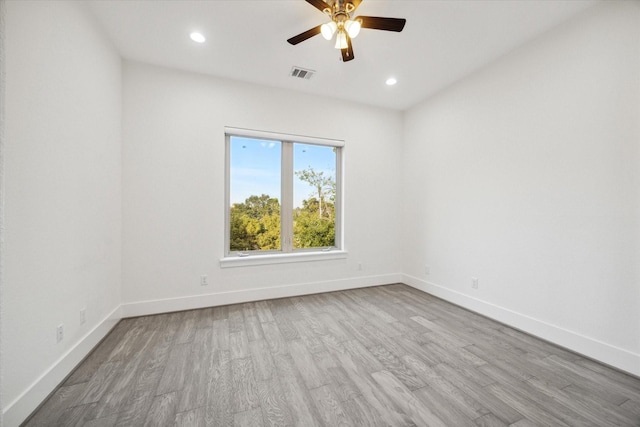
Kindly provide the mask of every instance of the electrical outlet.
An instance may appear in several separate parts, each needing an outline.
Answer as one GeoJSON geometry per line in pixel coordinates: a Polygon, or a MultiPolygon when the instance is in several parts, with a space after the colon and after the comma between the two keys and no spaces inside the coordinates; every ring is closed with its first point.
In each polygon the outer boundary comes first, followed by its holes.
{"type": "Polygon", "coordinates": [[[425,275],[430,275],[430,267],[429,265],[425,265],[425,275]]]}
{"type": "Polygon", "coordinates": [[[357,266],[358,271],[362,271],[363,269],[362,263],[360,261],[357,266]]]}
{"type": "Polygon", "coordinates": [[[57,326],[56,331],[56,342],[59,343],[63,340],[64,336],[64,326],[65,325],[61,324],[57,326]]]}
{"type": "Polygon", "coordinates": [[[80,323],[81,325],[85,323],[86,323],[86,308],[82,308],[81,310],[80,308],[80,323]]]}
{"type": "Polygon", "coordinates": [[[472,288],[474,289],[478,289],[478,278],[473,277],[471,278],[472,280],[472,288]]]}
{"type": "Polygon", "coordinates": [[[207,286],[208,284],[208,279],[207,275],[201,275],[200,280],[200,285],[203,286],[207,286]]]}

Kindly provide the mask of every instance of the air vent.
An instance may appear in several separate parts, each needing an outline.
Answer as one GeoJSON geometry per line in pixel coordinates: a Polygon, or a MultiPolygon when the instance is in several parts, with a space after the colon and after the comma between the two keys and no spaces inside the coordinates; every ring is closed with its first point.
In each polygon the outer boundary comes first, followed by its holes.
{"type": "Polygon", "coordinates": [[[290,76],[293,77],[308,80],[315,74],[314,70],[305,69],[300,67],[294,66],[291,70],[290,76]]]}

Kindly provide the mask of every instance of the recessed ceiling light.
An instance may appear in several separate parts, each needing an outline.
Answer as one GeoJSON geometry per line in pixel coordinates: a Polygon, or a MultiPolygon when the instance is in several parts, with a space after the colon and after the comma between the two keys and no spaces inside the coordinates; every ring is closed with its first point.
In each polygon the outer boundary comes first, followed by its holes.
{"type": "Polygon", "coordinates": [[[190,35],[190,38],[195,42],[200,43],[204,43],[206,39],[201,33],[196,32],[192,32],[190,35]]]}
{"type": "Polygon", "coordinates": [[[395,85],[397,82],[397,80],[393,77],[391,77],[387,79],[385,83],[389,86],[395,85]]]}

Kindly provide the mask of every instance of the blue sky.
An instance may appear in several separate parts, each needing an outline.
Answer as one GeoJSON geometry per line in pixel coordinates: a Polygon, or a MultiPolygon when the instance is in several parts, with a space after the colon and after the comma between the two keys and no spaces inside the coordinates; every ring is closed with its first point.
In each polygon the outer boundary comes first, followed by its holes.
{"type": "MultiPolygon", "coordinates": [[[[268,194],[281,200],[280,190],[281,148],[281,142],[238,137],[231,136],[231,187],[230,198],[231,204],[244,202],[245,199],[252,195],[268,194]]],[[[331,175],[335,178],[335,154],[332,147],[303,144],[294,144],[294,171],[305,169],[311,167],[317,172],[324,171],[325,176],[331,175]]],[[[309,197],[314,191],[311,187],[294,176],[294,207],[300,206],[303,200],[309,197]]]]}

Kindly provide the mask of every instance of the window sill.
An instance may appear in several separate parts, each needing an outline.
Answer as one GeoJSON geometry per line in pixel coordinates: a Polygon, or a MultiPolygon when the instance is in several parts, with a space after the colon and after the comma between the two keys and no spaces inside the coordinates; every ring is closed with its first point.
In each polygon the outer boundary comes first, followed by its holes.
{"type": "Polygon", "coordinates": [[[220,260],[220,268],[227,268],[251,266],[300,262],[323,261],[341,259],[347,258],[348,252],[341,250],[335,250],[326,252],[305,252],[278,254],[253,255],[240,257],[240,256],[225,257],[220,260]]]}

